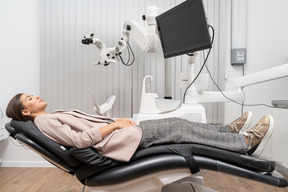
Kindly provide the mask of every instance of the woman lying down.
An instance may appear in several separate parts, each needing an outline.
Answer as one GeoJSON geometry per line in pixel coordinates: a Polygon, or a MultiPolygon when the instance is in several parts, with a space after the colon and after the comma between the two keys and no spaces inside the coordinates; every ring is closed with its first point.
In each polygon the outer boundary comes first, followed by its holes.
{"type": "Polygon", "coordinates": [[[10,101],[6,110],[6,115],[11,118],[24,121],[32,120],[42,133],[59,144],[80,148],[93,147],[102,155],[115,160],[128,162],[136,150],[140,148],[145,148],[154,145],[177,143],[190,143],[201,144],[241,153],[246,153],[250,150],[256,151],[252,155],[259,156],[273,132],[274,127],[273,118],[269,115],[264,115],[253,128],[248,129],[251,122],[252,116],[252,112],[245,112],[244,115],[226,126],[214,125],[193,122],[179,118],[170,118],[155,120],[142,121],[138,125],[130,119],[114,119],[102,116],[92,115],[76,110],[58,110],[51,113],[46,113],[45,110],[47,103],[38,96],[26,94],[16,94],[10,101]],[[244,134],[239,134],[240,130],[244,134]]]}

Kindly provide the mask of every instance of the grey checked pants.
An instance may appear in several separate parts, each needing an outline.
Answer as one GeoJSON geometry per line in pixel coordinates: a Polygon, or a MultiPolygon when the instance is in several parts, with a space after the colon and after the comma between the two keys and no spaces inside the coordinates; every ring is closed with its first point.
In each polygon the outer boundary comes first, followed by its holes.
{"type": "Polygon", "coordinates": [[[231,133],[229,127],[225,126],[214,125],[194,122],[188,121],[188,120],[175,117],[176,118],[171,118],[152,120],[142,121],[139,126],[142,130],[143,134],[141,142],[139,148],[146,148],[153,145],[169,144],[182,143],[188,143],[201,144],[215,147],[236,152],[242,153],[246,153],[248,149],[244,136],[239,134],[231,133]]]}

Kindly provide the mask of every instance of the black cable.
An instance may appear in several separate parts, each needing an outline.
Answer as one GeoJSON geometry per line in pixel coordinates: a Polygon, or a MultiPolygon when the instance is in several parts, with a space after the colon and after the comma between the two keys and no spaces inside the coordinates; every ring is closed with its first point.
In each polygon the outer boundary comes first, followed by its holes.
{"type": "Polygon", "coordinates": [[[127,52],[128,50],[128,61],[126,62],[125,63],[121,55],[119,55],[120,58],[123,65],[127,66],[131,66],[134,62],[135,60],[135,56],[133,51],[128,41],[127,43],[128,47],[127,52]],[[132,60],[130,63],[130,51],[132,55],[132,60]]]}
{"type": "MultiPolygon", "coordinates": [[[[128,61],[125,63],[121,55],[119,55],[119,56],[121,60],[122,64],[127,65],[125,64],[129,63],[130,59],[130,51],[128,46],[127,50],[128,54],[128,61]]],[[[128,41],[127,44],[129,45],[128,41]]]]}
{"type": "MultiPolygon", "coordinates": [[[[241,115],[245,114],[244,113],[244,101],[242,102],[241,111],[241,115]]],[[[244,76],[245,75],[244,70],[245,72],[244,67],[244,63],[242,66],[242,76],[244,76]]]]}
{"type": "MultiPolygon", "coordinates": [[[[205,58],[204,62],[201,67],[198,73],[192,82],[189,84],[184,93],[183,99],[183,103],[185,103],[186,94],[188,90],[197,79],[201,73],[203,69],[206,64],[208,58],[210,54],[212,48],[210,48],[207,55],[206,60],[205,58]]],[[[214,29],[210,24],[209,27],[210,29],[211,27],[213,34],[212,32],[212,36],[211,45],[213,45],[214,39],[214,32],[215,34],[214,29]]]]}
{"type": "Polygon", "coordinates": [[[196,191],[194,187],[193,184],[190,183],[191,186],[193,190],[193,192],[197,192],[196,191]]]}
{"type": "Polygon", "coordinates": [[[133,64],[135,60],[135,56],[133,51],[129,43],[128,44],[128,45],[133,57],[133,59],[130,65],[132,65],[133,64]]]}

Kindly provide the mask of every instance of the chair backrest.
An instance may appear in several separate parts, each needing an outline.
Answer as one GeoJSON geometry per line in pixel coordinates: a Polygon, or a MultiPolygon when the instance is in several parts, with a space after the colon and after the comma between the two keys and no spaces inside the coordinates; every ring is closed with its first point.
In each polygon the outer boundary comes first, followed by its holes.
{"type": "Polygon", "coordinates": [[[11,137],[18,140],[22,143],[24,143],[27,147],[31,148],[36,151],[44,158],[50,162],[54,165],[59,163],[63,168],[63,165],[69,169],[69,171],[73,172],[75,168],[81,164],[81,162],[70,155],[69,150],[70,148],[59,144],[50,139],[41,133],[39,129],[35,125],[32,121],[28,121],[24,122],[24,121],[13,120],[5,125],[6,130],[9,132],[11,137]],[[54,159],[52,163],[51,161],[51,157],[54,159]],[[55,162],[58,158],[60,162],[55,162]]]}
{"type": "Polygon", "coordinates": [[[27,147],[31,149],[36,152],[49,162],[69,173],[74,173],[78,168],[82,168],[86,165],[91,165],[96,168],[100,166],[102,171],[103,166],[107,166],[112,164],[113,160],[103,156],[97,152],[94,148],[90,147],[82,149],[79,149],[75,147],[69,147],[61,145],[47,137],[42,133],[32,121],[25,121],[12,120],[4,126],[9,133],[12,138],[16,139],[27,147]]]}

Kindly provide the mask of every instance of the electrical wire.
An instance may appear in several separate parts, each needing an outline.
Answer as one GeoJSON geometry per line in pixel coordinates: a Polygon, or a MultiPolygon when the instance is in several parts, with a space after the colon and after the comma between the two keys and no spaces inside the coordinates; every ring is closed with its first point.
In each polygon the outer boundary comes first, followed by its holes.
{"type": "MultiPolygon", "coordinates": [[[[206,64],[208,58],[210,54],[212,47],[211,47],[208,52],[207,56],[204,61],[198,73],[194,79],[188,86],[185,90],[183,98],[183,103],[185,103],[185,100],[188,89],[192,86],[197,79],[201,73],[203,69],[206,64]]],[[[213,27],[210,24],[209,27],[210,28],[212,29],[212,36],[211,45],[213,45],[214,40],[214,36],[215,32],[213,27]]]]}
{"type": "Polygon", "coordinates": [[[194,187],[193,184],[190,183],[191,188],[192,186],[193,192],[197,192],[196,191],[194,187]]]}
{"type": "Polygon", "coordinates": [[[127,52],[128,50],[128,61],[126,62],[125,63],[121,55],[119,55],[120,58],[123,65],[127,66],[131,66],[134,62],[135,60],[135,56],[133,51],[128,41],[127,43],[128,47],[127,52]],[[131,58],[130,53],[131,52],[132,56],[132,60],[130,63],[130,56],[131,58]]]}
{"type": "MultiPolygon", "coordinates": [[[[244,113],[244,101],[242,102],[241,111],[241,115],[245,114],[244,113]]],[[[242,66],[242,76],[245,76],[244,63],[242,66]]]]}

